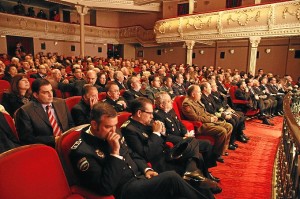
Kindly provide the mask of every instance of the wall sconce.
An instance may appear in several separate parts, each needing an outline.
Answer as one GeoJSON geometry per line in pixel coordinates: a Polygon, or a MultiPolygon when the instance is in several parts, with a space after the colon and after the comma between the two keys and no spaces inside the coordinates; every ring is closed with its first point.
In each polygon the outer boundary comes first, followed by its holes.
{"type": "Polygon", "coordinates": [[[290,48],[289,51],[295,51],[295,49],[294,48],[290,48]]]}
{"type": "Polygon", "coordinates": [[[55,47],[58,43],[56,40],[54,43],[55,47]]]}
{"type": "Polygon", "coordinates": [[[230,49],[229,52],[230,54],[234,54],[235,50],[234,52],[234,49],[230,49]]]}
{"type": "Polygon", "coordinates": [[[265,48],[265,51],[268,55],[271,51],[271,49],[267,48],[266,50],[265,48]]]}
{"type": "Polygon", "coordinates": [[[171,48],[169,51],[172,52],[175,50],[171,48]]]}
{"type": "Polygon", "coordinates": [[[204,54],[204,50],[200,50],[199,53],[203,55],[204,54]]]}

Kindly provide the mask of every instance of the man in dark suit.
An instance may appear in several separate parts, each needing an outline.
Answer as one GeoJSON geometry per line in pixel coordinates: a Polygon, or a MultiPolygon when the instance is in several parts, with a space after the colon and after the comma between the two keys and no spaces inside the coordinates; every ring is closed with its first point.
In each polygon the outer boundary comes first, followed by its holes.
{"type": "Polygon", "coordinates": [[[198,183],[199,188],[208,189],[208,194],[210,194],[209,189],[216,189],[220,190],[217,183],[205,177],[208,176],[208,171],[204,164],[202,155],[199,151],[199,143],[193,141],[193,152],[190,157],[182,156],[182,161],[169,161],[165,152],[165,128],[162,122],[158,121],[153,122],[152,126],[150,126],[153,118],[153,105],[150,99],[141,97],[133,101],[131,108],[132,117],[121,126],[121,131],[129,147],[146,161],[151,163],[152,167],[159,172],[174,170],[186,179],[190,179],[190,176],[197,176],[198,183]]]}
{"type": "MultiPolygon", "coordinates": [[[[194,136],[194,129],[192,132],[188,132],[186,128],[182,122],[178,119],[172,105],[172,101],[170,95],[166,92],[162,91],[155,95],[155,104],[156,108],[154,112],[154,116],[155,120],[162,121],[166,129],[166,141],[171,141],[174,145],[180,142],[186,138],[191,138],[196,140],[199,144],[199,151],[203,156],[205,164],[209,168],[217,166],[216,161],[217,155],[212,153],[212,146],[210,142],[206,140],[202,140],[193,138],[194,136]]],[[[217,182],[221,180],[213,176],[209,172],[209,177],[217,182]]]]}
{"type": "Polygon", "coordinates": [[[45,65],[40,65],[38,69],[37,73],[32,74],[31,73],[30,78],[38,79],[41,79],[46,78],[47,74],[47,69],[45,65]]]}
{"type": "Polygon", "coordinates": [[[183,75],[181,73],[177,73],[174,77],[175,78],[175,82],[172,87],[173,89],[173,90],[175,96],[182,95],[186,95],[186,91],[183,83],[184,81],[183,75]]]}
{"type": "Polygon", "coordinates": [[[139,199],[143,198],[148,199],[187,198],[192,199],[197,198],[202,199],[207,198],[192,187],[182,179],[179,175],[172,171],[164,172],[159,174],[149,167],[143,159],[129,149],[123,137],[116,132],[117,118],[117,113],[112,106],[106,103],[97,103],[93,108],[91,112],[91,125],[82,130],[80,137],[71,148],[70,159],[76,174],[77,174],[82,185],[101,195],[114,195],[116,199],[126,198],[127,199],[139,199]]]}
{"type": "Polygon", "coordinates": [[[283,103],[284,91],[280,90],[277,85],[277,81],[275,77],[271,77],[269,78],[269,82],[266,86],[268,89],[271,95],[276,98],[277,102],[278,102],[277,105],[276,109],[277,115],[283,115],[283,103]]]}
{"type": "Polygon", "coordinates": [[[49,81],[45,79],[38,79],[33,82],[32,87],[32,91],[34,99],[25,105],[20,108],[17,112],[16,117],[16,127],[20,137],[21,144],[29,144],[40,143],[48,145],[54,147],[56,141],[59,137],[61,133],[69,129],[74,126],[73,120],[64,100],[57,98],[53,98],[53,92],[52,87],[49,81]]]}
{"type": "Polygon", "coordinates": [[[124,89],[128,89],[126,87],[126,85],[124,81],[124,76],[122,72],[120,71],[115,71],[114,76],[114,81],[118,86],[120,90],[124,89]]]}
{"type": "Polygon", "coordinates": [[[106,88],[105,86],[107,92],[105,93],[107,93],[106,98],[102,101],[109,104],[113,106],[116,111],[119,112],[126,111],[127,109],[127,104],[124,99],[124,98],[120,96],[120,91],[118,85],[114,82],[109,82],[108,84],[107,82],[106,88]]]}
{"type": "Polygon", "coordinates": [[[77,126],[79,125],[86,124],[90,123],[90,112],[93,105],[98,102],[98,92],[97,88],[89,84],[86,84],[83,88],[81,101],[72,108],[71,113],[72,117],[74,121],[77,126]]]}
{"type": "Polygon", "coordinates": [[[139,97],[146,97],[146,94],[141,92],[141,83],[139,78],[135,76],[130,76],[127,82],[128,90],[125,91],[123,95],[123,96],[130,107],[131,102],[135,99],[139,97]]]}

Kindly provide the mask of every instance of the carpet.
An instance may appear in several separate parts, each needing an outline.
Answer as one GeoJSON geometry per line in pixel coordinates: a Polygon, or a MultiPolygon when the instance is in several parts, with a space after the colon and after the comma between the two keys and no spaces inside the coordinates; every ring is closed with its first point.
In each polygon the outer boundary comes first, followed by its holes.
{"type": "Polygon", "coordinates": [[[221,182],[219,183],[223,190],[222,193],[215,195],[217,199],[270,199],[272,195],[272,175],[274,162],[281,133],[283,118],[281,117],[275,117],[270,120],[276,125],[272,126],[262,125],[260,120],[250,120],[246,122],[246,130],[243,132],[252,139],[247,144],[236,142],[239,146],[235,151],[228,150],[230,156],[224,156],[225,163],[218,163],[217,167],[210,169],[213,175],[221,178],[221,182]]]}

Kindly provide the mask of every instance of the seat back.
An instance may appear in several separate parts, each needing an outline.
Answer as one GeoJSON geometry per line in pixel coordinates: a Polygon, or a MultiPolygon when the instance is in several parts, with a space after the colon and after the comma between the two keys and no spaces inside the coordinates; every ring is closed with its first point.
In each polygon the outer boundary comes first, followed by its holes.
{"type": "Polygon", "coordinates": [[[84,198],[78,195],[73,197],[57,154],[55,150],[49,146],[38,144],[29,145],[16,148],[0,154],[0,198],[11,199],[19,198],[26,199],[38,199],[69,198],[84,198]]]}
{"type": "Polygon", "coordinates": [[[19,139],[19,137],[16,129],[15,124],[12,117],[8,114],[3,112],[4,117],[9,126],[12,131],[14,135],[17,139],[18,141],[19,139]]]}
{"type": "Polygon", "coordinates": [[[101,101],[105,99],[106,97],[106,92],[102,92],[98,94],[98,101],[101,101]]]}
{"type": "Polygon", "coordinates": [[[69,110],[70,112],[71,110],[75,105],[79,103],[82,97],[80,96],[71,96],[73,97],[66,98],[65,101],[67,106],[69,110]]]}
{"type": "Polygon", "coordinates": [[[174,110],[181,121],[184,118],[182,114],[182,104],[186,96],[184,95],[179,95],[181,96],[177,96],[174,98],[173,105],[174,110]]]}
{"type": "Polygon", "coordinates": [[[75,174],[71,163],[69,157],[69,155],[71,148],[75,142],[75,141],[79,139],[80,135],[80,130],[85,127],[89,125],[88,124],[84,124],[70,129],[67,131],[61,136],[56,144],[56,149],[60,158],[68,180],[70,186],[71,186],[78,183],[79,182],[75,174]]]}
{"type": "Polygon", "coordinates": [[[118,121],[117,128],[120,128],[124,122],[128,120],[131,115],[131,113],[127,112],[119,112],[118,115],[118,121]]]}
{"type": "Polygon", "coordinates": [[[230,97],[232,101],[236,100],[235,93],[237,89],[237,86],[231,86],[229,89],[229,91],[230,97]]]}
{"type": "Polygon", "coordinates": [[[5,80],[0,80],[0,104],[2,101],[3,95],[5,92],[9,92],[11,88],[11,86],[9,82],[5,80]]]}

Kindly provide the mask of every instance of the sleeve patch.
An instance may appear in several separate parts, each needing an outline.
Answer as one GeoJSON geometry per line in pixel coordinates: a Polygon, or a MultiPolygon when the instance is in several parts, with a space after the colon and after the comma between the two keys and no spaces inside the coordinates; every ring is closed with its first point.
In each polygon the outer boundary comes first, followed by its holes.
{"type": "Polygon", "coordinates": [[[86,158],[87,157],[84,157],[80,159],[77,164],[77,168],[81,171],[87,171],[89,167],[89,163],[86,158]]]}

